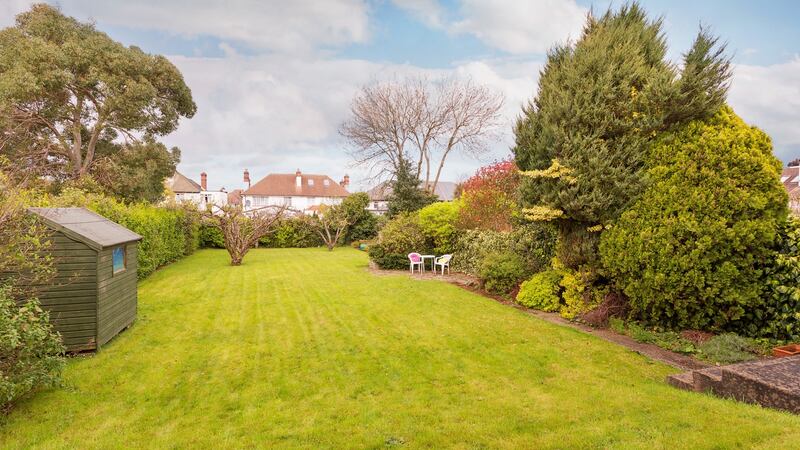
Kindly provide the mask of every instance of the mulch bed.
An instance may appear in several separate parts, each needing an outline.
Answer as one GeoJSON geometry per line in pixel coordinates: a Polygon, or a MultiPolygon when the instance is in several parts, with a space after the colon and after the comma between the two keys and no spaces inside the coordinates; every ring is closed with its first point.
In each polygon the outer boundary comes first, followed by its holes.
{"type": "MultiPolygon", "coordinates": [[[[710,367],[710,364],[698,360],[689,356],[677,353],[664,349],[653,344],[640,343],[627,336],[619,334],[607,328],[597,328],[564,319],[556,313],[551,313],[529,309],[506,298],[490,294],[480,289],[480,284],[476,278],[466,274],[458,273],[447,274],[443,276],[429,272],[412,274],[407,271],[377,269],[371,261],[369,269],[371,273],[382,276],[389,275],[402,275],[421,280],[436,280],[445,281],[477,294],[511,307],[549,322],[579,330],[605,340],[625,347],[632,351],[682,370],[695,370],[710,367]]],[[[702,342],[713,336],[708,333],[689,330],[683,333],[685,338],[693,342],[702,342]]]]}

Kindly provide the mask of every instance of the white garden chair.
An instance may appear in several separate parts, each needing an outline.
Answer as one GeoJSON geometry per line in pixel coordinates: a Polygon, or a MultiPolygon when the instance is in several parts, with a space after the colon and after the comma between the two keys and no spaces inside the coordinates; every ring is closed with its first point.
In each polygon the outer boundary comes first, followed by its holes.
{"type": "Polygon", "coordinates": [[[410,270],[413,275],[414,271],[415,266],[420,273],[424,270],[423,265],[423,260],[421,254],[414,252],[408,254],[408,258],[410,262],[410,270]]]}
{"type": "Polygon", "coordinates": [[[434,260],[434,270],[436,270],[436,267],[441,267],[441,272],[443,276],[446,268],[448,274],[450,273],[449,264],[452,258],[452,254],[446,254],[434,260]]]}

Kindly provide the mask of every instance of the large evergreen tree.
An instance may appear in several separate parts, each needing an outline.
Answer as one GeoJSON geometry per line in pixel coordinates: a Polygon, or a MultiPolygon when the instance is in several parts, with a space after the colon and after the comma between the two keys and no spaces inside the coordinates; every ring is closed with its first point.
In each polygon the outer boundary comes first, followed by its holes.
{"type": "Polygon", "coordinates": [[[0,30],[0,151],[54,178],[79,178],[90,173],[97,156],[97,147],[109,131],[124,137],[127,142],[139,141],[142,136],[162,136],[175,130],[181,117],[191,118],[197,110],[191,92],[177,68],[163,56],[147,54],[137,47],[125,47],[91,25],[65,16],[56,8],[45,4],[37,4],[17,17],[15,26],[0,30]]]}
{"type": "Polygon", "coordinates": [[[516,127],[515,161],[526,176],[523,194],[527,206],[526,215],[531,220],[556,220],[560,227],[559,257],[568,268],[597,264],[597,243],[601,229],[620,215],[642,189],[645,160],[652,142],[659,133],[687,121],[710,116],[723,104],[730,76],[729,63],[715,37],[701,29],[692,47],[683,57],[682,70],[666,59],[667,48],[661,19],[651,20],[637,3],[632,3],[598,17],[589,16],[581,36],[576,42],[557,46],[549,52],[547,62],[542,72],[536,97],[526,108],[516,127]]]}

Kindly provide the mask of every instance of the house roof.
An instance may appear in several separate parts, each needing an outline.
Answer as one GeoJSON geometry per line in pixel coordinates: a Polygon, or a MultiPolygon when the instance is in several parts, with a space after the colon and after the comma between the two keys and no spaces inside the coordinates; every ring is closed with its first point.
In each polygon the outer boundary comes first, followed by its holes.
{"type": "Polygon", "coordinates": [[[781,180],[785,188],[791,197],[798,196],[800,195],[800,167],[795,166],[784,168],[781,175],[781,180]]]}
{"type": "Polygon", "coordinates": [[[240,205],[241,203],[241,196],[243,191],[240,189],[236,189],[231,192],[227,194],[227,199],[229,204],[236,205],[240,205]]]}
{"type": "Polygon", "coordinates": [[[320,197],[346,197],[350,194],[346,189],[326,175],[301,174],[301,186],[296,186],[296,174],[269,174],[243,192],[242,195],[266,196],[297,196],[320,197]]]}
{"type": "Polygon", "coordinates": [[[104,248],[124,243],[142,240],[141,236],[118,224],[85,208],[29,208],[29,211],[40,216],[48,226],[62,232],[68,236],[85,244],[98,251],[104,248]]]}
{"type": "Polygon", "coordinates": [[[167,180],[167,187],[175,193],[201,193],[201,186],[197,183],[179,172],[176,171],[172,177],[167,180]]]}
{"type": "MultiPolygon", "coordinates": [[[[457,184],[453,182],[439,181],[436,186],[435,193],[441,201],[454,201],[457,184]]],[[[392,193],[391,182],[384,182],[367,191],[371,201],[382,201],[387,200],[392,193]]],[[[420,187],[424,186],[424,182],[420,182],[420,187]]]]}

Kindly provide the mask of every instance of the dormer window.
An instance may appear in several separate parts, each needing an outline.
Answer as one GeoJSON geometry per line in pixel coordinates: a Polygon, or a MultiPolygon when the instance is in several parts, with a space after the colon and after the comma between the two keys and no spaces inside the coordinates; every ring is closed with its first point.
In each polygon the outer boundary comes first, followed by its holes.
{"type": "Polygon", "coordinates": [[[326,178],[323,182],[325,186],[329,186],[329,180],[327,179],[326,178]]]}
{"type": "Polygon", "coordinates": [[[308,186],[313,186],[314,184],[314,180],[312,179],[308,179],[307,182],[308,186]]]}

